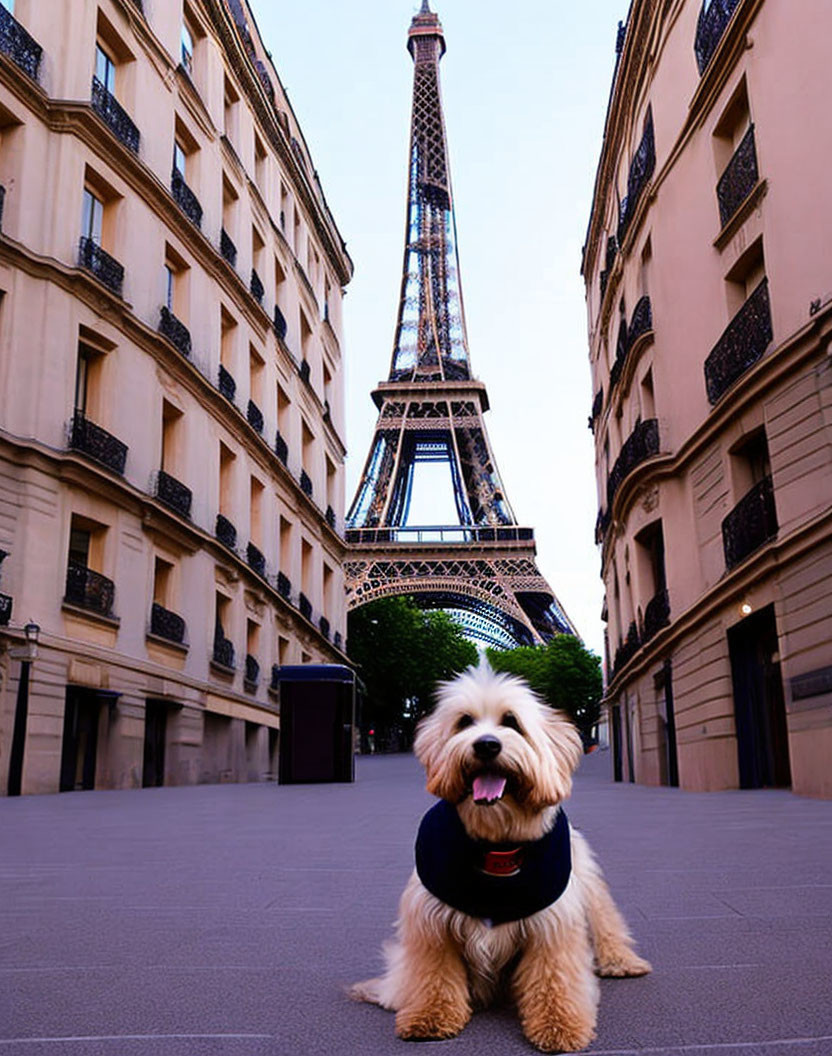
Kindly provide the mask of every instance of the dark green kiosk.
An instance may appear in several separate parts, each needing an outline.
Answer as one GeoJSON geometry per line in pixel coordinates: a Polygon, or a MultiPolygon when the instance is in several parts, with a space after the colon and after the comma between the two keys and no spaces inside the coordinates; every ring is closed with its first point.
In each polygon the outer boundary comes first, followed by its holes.
{"type": "Polygon", "coordinates": [[[355,672],[344,665],[283,665],[276,670],[279,684],[280,712],[279,783],[354,782],[355,672]]]}

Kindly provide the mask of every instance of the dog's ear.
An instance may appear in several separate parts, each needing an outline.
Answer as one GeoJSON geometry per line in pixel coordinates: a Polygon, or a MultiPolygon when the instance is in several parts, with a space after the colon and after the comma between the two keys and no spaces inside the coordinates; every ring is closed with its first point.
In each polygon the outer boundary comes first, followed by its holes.
{"type": "Polygon", "coordinates": [[[427,780],[426,789],[432,795],[455,802],[462,798],[464,791],[460,770],[447,751],[448,735],[438,713],[435,711],[420,721],[414,739],[414,754],[425,769],[427,780]]]}
{"type": "Polygon", "coordinates": [[[568,798],[571,793],[572,777],[583,754],[582,742],[577,729],[565,713],[541,704],[540,716],[543,739],[541,772],[530,797],[541,806],[554,805],[568,798]]]}

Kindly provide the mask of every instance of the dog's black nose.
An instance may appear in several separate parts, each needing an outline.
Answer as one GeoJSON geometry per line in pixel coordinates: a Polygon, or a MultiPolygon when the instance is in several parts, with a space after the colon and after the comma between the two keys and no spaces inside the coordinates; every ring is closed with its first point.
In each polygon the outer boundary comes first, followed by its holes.
{"type": "Polygon", "coordinates": [[[475,756],[481,760],[490,760],[496,757],[500,752],[502,748],[502,744],[496,736],[490,735],[484,735],[476,740],[472,745],[475,756]]]}

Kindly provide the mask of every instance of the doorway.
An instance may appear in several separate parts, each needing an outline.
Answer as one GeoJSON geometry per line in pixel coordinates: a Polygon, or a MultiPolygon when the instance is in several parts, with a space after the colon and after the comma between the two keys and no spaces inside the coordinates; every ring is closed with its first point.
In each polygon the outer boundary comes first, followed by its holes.
{"type": "Polygon", "coordinates": [[[59,791],[92,790],[95,786],[95,779],[101,702],[97,691],[69,685],[66,692],[59,791]]]}
{"type": "Polygon", "coordinates": [[[145,726],[142,787],[162,787],[164,783],[165,752],[167,728],[167,705],[161,700],[147,699],[145,707],[145,726]]]}
{"type": "Polygon", "coordinates": [[[612,740],[614,781],[621,782],[623,778],[622,742],[621,719],[621,710],[619,704],[613,704],[611,708],[612,722],[612,740]]]}
{"type": "Polygon", "coordinates": [[[740,788],[790,787],[791,780],[786,712],[779,658],[779,646],[773,605],[769,605],[728,630],[728,641],[732,675],[740,783],[740,788]]]}

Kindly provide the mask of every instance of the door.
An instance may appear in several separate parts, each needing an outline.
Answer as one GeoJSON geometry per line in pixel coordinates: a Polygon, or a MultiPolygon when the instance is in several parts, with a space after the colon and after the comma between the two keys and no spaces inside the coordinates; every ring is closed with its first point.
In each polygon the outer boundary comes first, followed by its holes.
{"type": "Polygon", "coordinates": [[[614,704],[611,709],[612,719],[612,739],[613,759],[614,781],[621,782],[623,778],[622,742],[621,719],[621,714],[620,705],[614,704]]]}
{"type": "Polygon", "coordinates": [[[147,787],[160,787],[164,785],[164,771],[167,713],[165,702],[147,699],[146,704],[145,727],[142,786],[147,787]]]}
{"type": "Polygon", "coordinates": [[[95,788],[95,779],[100,702],[95,692],[78,687],[67,686],[64,721],[60,783],[60,791],[90,790],[95,788]]]}
{"type": "Polygon", "coordinates": [[[663,665],[662,671],[656,675],[654,681],[658,698],[659,740],[659,763],[660,781],[663,786],[678,787],[678,761],[673,696],[671,659],[666,659],[663,665]]]}
{"type": "Polygon", "coordinates": [[[740,783],[741,788],[789,787],[791,782],[786,713],[779,659],[779,647],[773,604],[746,618],[727,631],[732,675],[740,783]]]}

